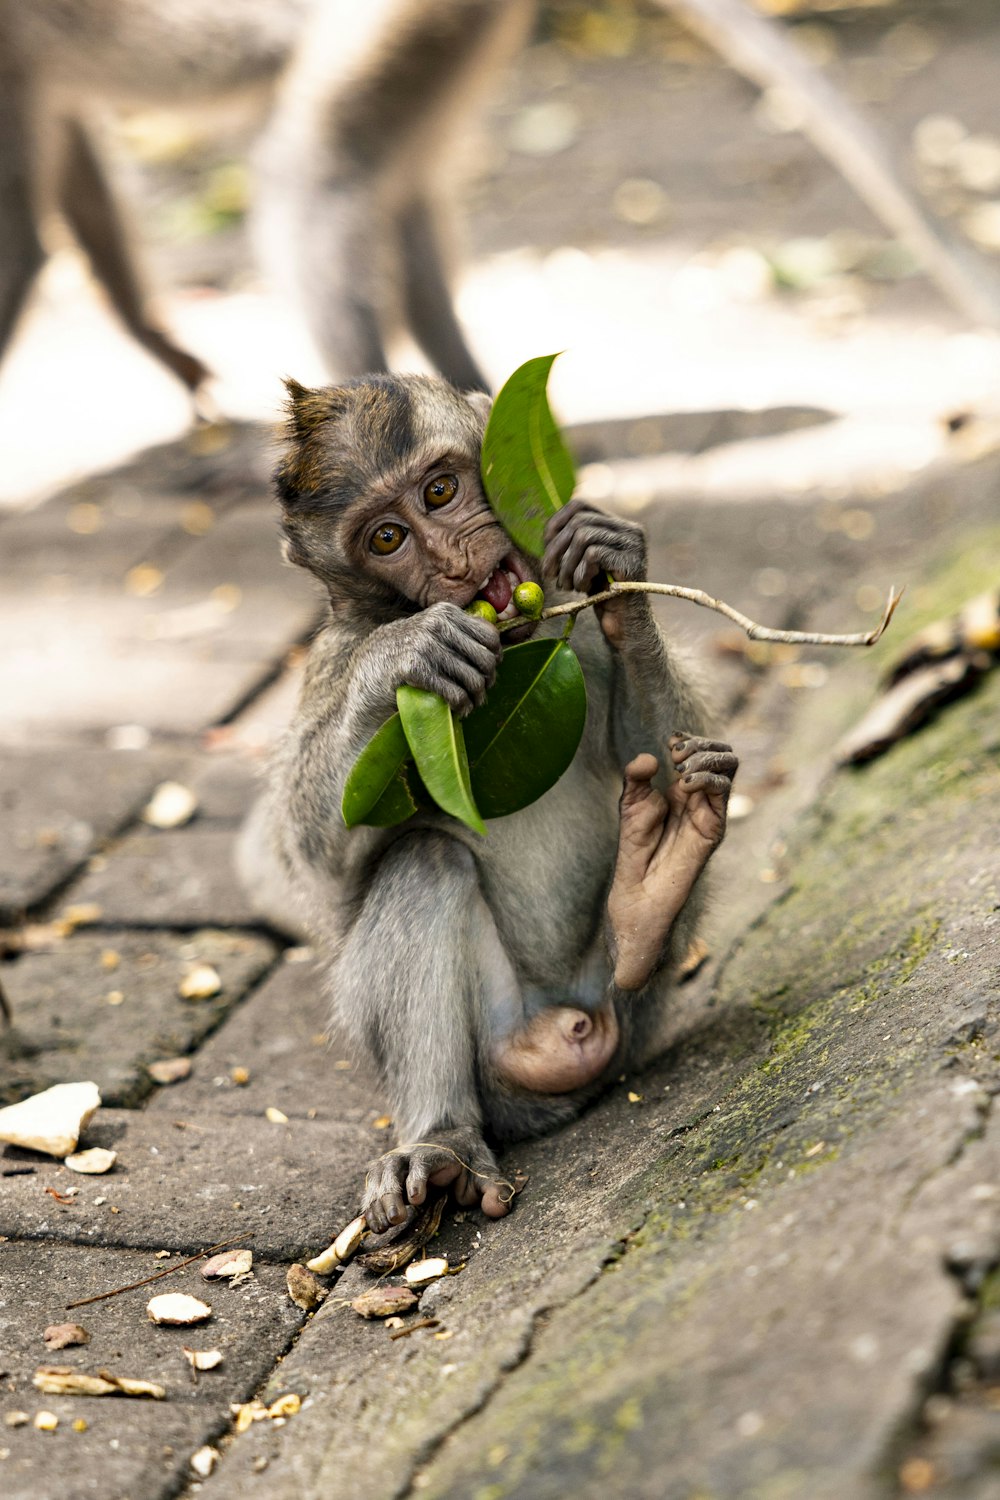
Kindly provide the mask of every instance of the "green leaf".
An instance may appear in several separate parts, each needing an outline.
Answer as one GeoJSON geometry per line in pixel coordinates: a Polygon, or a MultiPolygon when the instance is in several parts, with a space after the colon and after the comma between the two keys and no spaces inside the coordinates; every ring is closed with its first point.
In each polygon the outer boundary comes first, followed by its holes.
{"type": "Polygon", "coordinates": [[[397,713],[380,727],[361,753],[349,773],[342,797],[342,814],[347,828],[370,820],[368,815],[392,787],[411,755],[400,717],[397,713]]]}
{"type": "Polygon", "coordinates": [[[568,768],[580,743],[586,721],[587,697],[583,673],[578,659],[565,640],[532,640],[505,649],[495,682],[484,704],[463,722],[475,801],[485,818],[505,816],[531,804],[549,790],[568,768]]]}
{"type": "Polygon", "coordinates": [[[397,688],[397,704],[405,736],[423,782],[438,806],[476,832],[485,835],[487,830],[474,800],[469,779],[469,768],[462,728],[443,699],[436,694],[407,685],[397,688]]]}
{"type": "Polygon", "coordinates": [[[575,467],[547,403],[546,384],[556,354],[531,359],[517,369],[502,388],[493,405],[483,441],[481,463],[484,488],[494,512],[516,545],[539,558],[544,552],[544,530],[547,520],[571,498],[575,483],[575,467]]]}
{"type": "Polygon", "coordinates": [[[362,820],[367,826],[382,827],[395,826],[412,816],[418,809],[417,795],[413,783],[419,787],[419,777],[413,764],[408,761],[398,771],[384,792],[362,820]]]}

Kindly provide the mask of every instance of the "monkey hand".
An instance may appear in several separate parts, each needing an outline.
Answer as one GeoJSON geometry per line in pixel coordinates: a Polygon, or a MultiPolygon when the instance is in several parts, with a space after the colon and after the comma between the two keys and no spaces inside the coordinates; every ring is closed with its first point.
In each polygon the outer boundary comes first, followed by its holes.
{"type": "MultiPolygon", "coordinates": [[[[546,548],[543,561],[543,574],[555,579],[558,587],[563,590],[593,593],[607,587],[609,576],[620,582],[645,581],[647,568],[645,533],[639,525],[626,519],[607,515],[584,501],[574,500],[558,511],[546,526],[546,548]]],[[[596,606],[595,612],[606,639],[618,650],[623,647],[629,614],[635,617],[637,611],[648,614],[648,602],[643,595],[633,595],[596,606]]]]}
{"type": "Polygon", "coordinates": [[[508,1213],[514,1194],[513,1186],[503,1180],[494,1157],[475,1126],[433,1132],[433,1140],[404,1143],[373,1161],[367,1170],[362,1208],[370,1228],[377,1234],[404,1222],[408,1207],[423,1204],[429,1185],[451,1187],[458,1202],[465,1207],[480,1205],[487,1216],[497,1218],[508,1213]]]}
{"type": "Polygon", "coordinates": [[[396,645],[390,667],[394,687],[406,683],[438,694],[458,713],[464,715],[480,705],[494,681],[501,649],[501,638],[495,626],[483,619],[467,615],[453,602],[438,602],[404,621],[394,623],[386,628],[396,633],[396,645]]]}
{"type": "Polygon", "coordinates": [[[607,515],[583,500],[573,500],[556,512],[546,525],[543,570],[545,576],[553,578],[559,588],[565,591],[590,592],[595,586],[605,587],[608,573],[618,581],[643,581],[646,577],[646,542],[643,527],[626,519],[607,515]]]}
{"type": "Polygon", "coordinates": [[[672,925],[687,901],[707,861],[725,834],[727,803],[739,761],[728,744],[677,733],[670,737],[669,752],[678,777],[664,795],[652,785],[659,765],[653,755],[641,754],[627,766],[620,808],[619,844],[615,872],[607,903],[614,953],[616,985],[625,990],[641,989],[661,961],[672,925]]]}

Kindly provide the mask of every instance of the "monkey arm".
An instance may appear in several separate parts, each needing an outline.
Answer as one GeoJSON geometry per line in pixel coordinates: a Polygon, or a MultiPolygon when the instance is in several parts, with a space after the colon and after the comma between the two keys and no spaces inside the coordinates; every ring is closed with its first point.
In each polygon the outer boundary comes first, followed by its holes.
{"type": "MultiPolygon", "coordinates": [[[[706,713],[695,691],[666,644],[653,615],[648,595],[630,594],[594,608],[611,654],[611,718],[613,745],[622,766],[644,750],[661,756],[670,734],[679,729],[696,734],[706,733],[706,713]]],[[[618,581],[645,581],[647,574],[646,540],[643,528],[631,520],[606,514],[586,502],[574,500],[557,512],[547,524],[543,572],[566,591],[588,592],[604,585],[608,574],[618,581]]]]}

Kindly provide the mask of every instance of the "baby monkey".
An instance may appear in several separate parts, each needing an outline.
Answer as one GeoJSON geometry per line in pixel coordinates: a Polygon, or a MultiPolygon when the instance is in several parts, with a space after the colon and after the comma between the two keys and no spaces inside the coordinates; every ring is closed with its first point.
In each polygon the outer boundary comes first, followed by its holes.
{"type": "Polygon", "coordinates": [[[460,716],[482,703],[494,680],[502,644],[558,630],[562,622],[522,623],[501,636],[494,625],[463,610],[483,596],[505,617],[517,582],[546,580],[551,591],[587,593],[608,574],[623,582],[647,577],[642,527],[574,500],[549,520],[541,564],[516,549],[489,507],[480,482],[480,449],[490,402],[432,378],[375,376],[313,391],[290,381],[287,444],[276,474],[286,556],[312,572],[329,594],[329,619],[312,646],[297,714],[278,756],[268,791],[248,824],[241,853],[244,877],[273,921],[292,911],[322,946],[337,1020],[378,1067],[389,1096],[400,1143],[369,1166],[362,1208],[375,1232],[401,1222],[433,1185],[450,1185],[459,1201],[499,1218],[511,1205],[490,1146],[543,1132],[574,1116],[610,1079],[648,1059],[670,988],[670,974],[692,939],[704,867],[721,840],[737,759],[728,745],[708,737],[704,710],[653,620],[647,596],[633,593],[581,613],[572,636],[589,692],[583,741],[568,771],[544,797],[516,814],[492,821],[485,840],[441,812],[424,810],[394,829],[346,828],[339,812],[345,780],[361,749],[395,710],[395,689],[405,682],[440,694],[460,716]]]}

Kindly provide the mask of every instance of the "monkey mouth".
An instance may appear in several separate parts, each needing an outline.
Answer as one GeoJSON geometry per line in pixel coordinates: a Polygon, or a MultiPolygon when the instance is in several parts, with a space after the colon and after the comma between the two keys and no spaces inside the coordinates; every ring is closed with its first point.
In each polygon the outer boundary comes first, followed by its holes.
{"type": "Polygon", "coordinates": [[[477,587],[476,597],[486,600],[495,609],[499,620],[506,621],[517,617],[518,612],[513,601],[514,589],[521,583],[527,581],[527,573],[519,559],[512,554],[503,558],[490,576],[477,587]]]}

